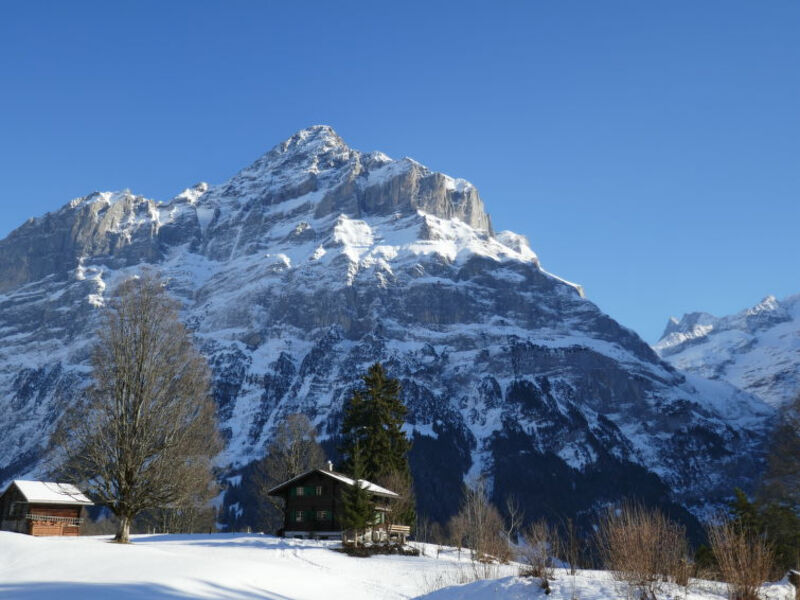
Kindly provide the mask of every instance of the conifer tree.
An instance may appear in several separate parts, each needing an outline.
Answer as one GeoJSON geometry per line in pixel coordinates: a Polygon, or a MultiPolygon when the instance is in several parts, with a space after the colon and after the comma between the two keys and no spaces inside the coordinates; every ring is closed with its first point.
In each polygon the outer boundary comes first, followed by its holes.
{"type": "Polygon", "coordinates": [[[354,471],[354,453],[357,446],[362,456],[364,478],[375,482],[393,485],[401,489],[392,490],[406,497],[397,505],[398,511],[393,517],[394,522],[411,525],[416,521],[415,505],[408,455],[411,445],[402,429],[407,411],[400,397],[400,382],[387,375],[381,363],[374,363],[362,378],[364,385],[362,389],[355,389],[346,407],[341,432],[343,442],[340,448],[344,461],[343,468],[348,471],[354,471]]]}
{"type": "Polygon", "coordinates": [[[365,488],[363,482],[363,456],[360,446],[357,442],[353,449],[352,460],[353,467],[352,476],[355,482],[353,486],[348,486],[342,496],[342,511],[341,522],[344,530],[353,530],[354,536],[354,544],[358,547],[358,538],[360,533],[365,531],[367,527],[371,524],[374,517],[374,509],[369,492],[365,488]]]}
{"type": "Polygon", "coordinates": [[[398,380],[388,377],[381,363],[374,363],[362,378],[364,385],[363,389],[355,390],[346,407],[342,428],[343,443],[340,449],[344,459],[346,469],[353,470],[353,450],[358,443],[363,453],[363,466],[365,479],[376,480],[393,473],[411,474],[407,456],[411,444],[402,430],[407,409],[400,398],[400,385],[398,380]]]}

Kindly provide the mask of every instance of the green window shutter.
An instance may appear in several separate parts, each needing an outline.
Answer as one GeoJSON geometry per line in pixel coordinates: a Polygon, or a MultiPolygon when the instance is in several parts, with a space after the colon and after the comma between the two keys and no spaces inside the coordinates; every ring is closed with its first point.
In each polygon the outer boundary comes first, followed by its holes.
{"type": "Polygon", "coordinates": [[[291,487],[290,490],[290,495],[291,497],[295,497],[296,495],[296,489],[295,487],[291,487]]]}

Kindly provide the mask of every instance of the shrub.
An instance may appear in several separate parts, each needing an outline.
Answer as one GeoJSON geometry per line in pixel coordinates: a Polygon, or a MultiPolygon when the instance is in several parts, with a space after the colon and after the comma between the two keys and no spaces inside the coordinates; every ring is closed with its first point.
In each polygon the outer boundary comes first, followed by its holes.
{"type": "Polygon", "coordinates": [[[546,594],[550,594],[550,581],[554,580],[555,569],[554,558],[560,554],[561,541],[557,529],[550,526],[546,521],[542,520],[530,525],[523,535],[525,544],[521,554],[525,567],[520,573],[524,576],[531,576],[540,578],[542,587],[546,594]]]}
{"type": "Polygon", "coordinates": [[[600,555],[605,565],[613,574],[616,579],[627,584],[629,596],[633,594],[642,599],[655,599],[655,595],[663,582],[688,582],[687,544],[684,528],[670,520],[658,510],[650,510],[640,505],[628,504],[617,510],[611,509],[601,521],[598,531],[597,538],[600,555]]]}
{"type": "Polygon", "coordinates": [[[774,562],[773,550],[763,535],[759,535],[734,522],[726,521],[710,526],[708,532],[712,551],[718,565],[721,576],[728,584],[728,595],[731,600],[758,600],[760,588],[768,578],[774,562]]]}

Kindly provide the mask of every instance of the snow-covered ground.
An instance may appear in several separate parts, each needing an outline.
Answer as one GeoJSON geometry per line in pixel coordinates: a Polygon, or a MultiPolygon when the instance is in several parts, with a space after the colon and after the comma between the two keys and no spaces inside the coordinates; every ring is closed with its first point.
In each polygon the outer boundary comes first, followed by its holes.
{"type": "MultiPolygon", "coordinates": [[[[565,572],[558,572],[556,580],[551,583],[551,594],[546,596],[537,579],[529,578],[509,577],[500,579],[479,581],[464,585],[445,588],[421,597],[427,600],[521,600],[539,599],[544,600],[624,600],[629,597],[624,587],[612,579],[607,572],[579,572],[574,578],[565,572]]],[[[727,600],[728,596],[724,585],[713,582],[701,581],[693,581],[688,588],[678,587],[666,588],[658,594],[659,600],[727,600]]],[[[794,589],[790,584],[780,583],[764,587],[762,595],[763,600],[794,600],[794,589]]]]}
{"type": "MultiPolygon", "coordinates": [[[[433,600],[477,600],[545,597],[536,580],[516,578],[514,566],[490,567],[492,580],[462,584],[474,578],[473,568],[465,552],[460,559],[454,549],[446,549],[437,555],[436,546],[425,545],[425,557],[376,556],[366,559],[348,557],[332,550],[334,542],[290,540],[255,534],[166,535],[134,536],[134,544],[123,546],[110,543],[108,537],[36,538],[0,531],[0,598],[11,600],[161,599],[190,598],[252,600],[348,599],[390,600],[424,597],[433,600]]],[[[575,578],[561,571],[553,583],[552,600],[615,600],[625,596],[605,572],[580,572],[575,578]]],[[[723,586],[699,581],[684,595],[683,590],[671,590],[663,598],[685,598],[689,600],[724,600],[723,586]]],[[[793,599],[793,587],[779,584],[768,588],[764,597],[773,600],[793,599]]]]}
{"type": "MultiPolygon", "coordinates": [[[[89,598],[132,599],[183,598],[301,600],[321,599],[386,600],[413,598],[432,590],[440,581],[458,581],[470,566],[465,556],[461,564],[453,554],[438,560],[433,556],[425,557],[376,556],[367,559],[350,557],[332,550],[336,542],[286,540],[270,536],[234,534],[133,536],[133,544],[125,546],[109,543],[109,537],[37,538],[0,531],[0,596],[3,600],[32,599],[84,600],[89,598]]],[[[497,575],[507,575],[513,572],[512,566],[497,575]]]]}

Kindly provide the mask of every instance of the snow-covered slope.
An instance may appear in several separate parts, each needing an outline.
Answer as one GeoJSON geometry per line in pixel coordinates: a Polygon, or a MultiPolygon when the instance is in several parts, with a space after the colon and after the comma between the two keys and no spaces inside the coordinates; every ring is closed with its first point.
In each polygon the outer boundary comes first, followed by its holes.
{"type": "MultiPolygon", "coordinates": [[[[227,445],[217,464],[230,475],[260,456],[276,424],[289,413],[303,411],[313,419],[330,448],[334,448],[342,404],[360,374],[372,361],[383,361],[391,374],[401,379],[414,446],[411,457],[421,512],[444,520],[455,510],[462,479],[485,473],[500,504],[508,493],[526,501],[529,516],[584,513],[601,504],[634,493],[652,502],[678,502],[698,508],[743,485],[757,469],[762,426],[771,409],[727,384],[687,378],[659,359],[649,346],[585,299],[581,288],[545,271],[523,235],[494,231],[476,188],[467,182],[432,171],[410,159],[393,160],[380,152],[362,153],[348,147],[328,126],[316,126],[299,132],[220,185],[197,184],[164,204],[126,192],[92,194],[20,226],[0,244],[0,480],[38,471],[48,432],[86,382],[88,353],[104,296],[117,282],[149,265],[163,272],[214,371],[214,392],[227,445]]],[[[231,486],[225,500],[247,519],[248,490],[231,486]]]]}
{"type": "MultiPolygon", "coordinates": [[[[551,585],[551,591],[548,595],[541,587],[540,580],[534,578],[510,577],[493,580],[481,580],[464,585],[447,587],[420,597],[419,600],[603,600],[630,598],[627,587],[615,581],[607,572],[595,571],[579,571],[574,577],[563,571],[557,571],[556,578],[551,585]]],[[[700,600],[728,600],[727,587],[723,583],[700,580],[692,580],[687,588],[667,584],[657,597],[665,599],[700,600]]],[[[795,589],[792,585],[784,581],[763,586],[761,592],[762,600],[794,600],[795,589]]]]}
{"type": "Polygon", "coordinates": [[[660,340],[654,347],[659,354],[677,368],[710,379],[724,381],[758,396],[772,406],[780,407],[800,395],[800,294],[779,301],[773,296],[768,296],[759,304],[733,315],[719,318],[707,313],[692,313],[684,315],[681,319],[671,318],[660,340]]]}
{"type": "MultiPolygon", "coordinates": [[[[61,538],[37,538],[0,531],[0,598],[7,600],[112,600],[178,598],[303,600],[318,600],[322,598],[357,600],[397,600],[413,598],[430,590],[436,581],[454,579],[467,567],[465,555],[460,562],[454,554],[438,559],[431,557],[374,556],[367,559],[350,557],[332,550],[334,542],[286,540],[269,536],[229,534],[133,536],[133,545],[121,546],[101,537],[61,538]]],[[[508,576],[515,570],[509,566],[498,572],[508,576]]]]}
{"type": "MultiPolygon", "coordinates": [[[[536,579],[514,577],[518,570],[514,564],[489,568],[492,579],[459,585],[476,577],[466,551],[460,555],[453,549],[446,548],[440,553],[430,546],[425,557],[377,556],[356,559],[334,551],[335,543],[306,540],[285,540],[269,536],[232,534],[133,536],[133,545],[119,546],[102,537],[62,538],[37,538],[0,531],[0,596],[5,600],[155,600],[167,598],[200,598],[224,600],[318,600],[325,597],[334,600],[403,600],[418,597],[445,600],[465,600],[546,598],[536,579]]],[[[615,600],[621,597],[619,587],[606,572],[579,571],[575,578],[560,570],[556,573],[551,600],[615,600]]],[[[685,596],[681,587],[674,596],[691,600],[724,600],[723,585],[693,580],[685,596]]],[[[765,600],[790,600],[794,589],[787,584],[765,586],[765,600]]]]}

